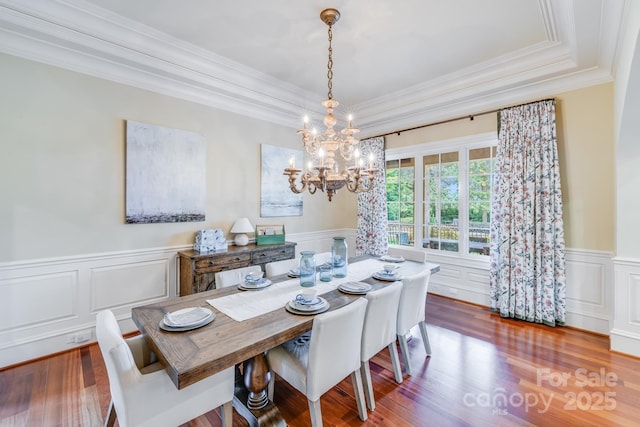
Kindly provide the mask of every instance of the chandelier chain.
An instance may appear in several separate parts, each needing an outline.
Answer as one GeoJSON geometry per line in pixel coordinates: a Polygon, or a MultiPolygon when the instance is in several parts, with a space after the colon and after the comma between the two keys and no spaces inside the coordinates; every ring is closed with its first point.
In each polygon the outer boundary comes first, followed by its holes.
{"type": "Polygon", "coordinates": [[[328,99],[333,99],[332,92],[332,81],[333,73],[332,68],[333,64],[332,53],[332,27],[333,26],[329,25],[328,32],[328,39],[329,43],[328,52],[328,61],[327,65],[328,69],[327,73],[328,83],[328,99]]]}
{"type": "Polygon", "coordinates": [[[321,102],[327,112],[323,120],[326,130],[321,133],[317,133],[315,128],[308,128],[308,119],[305,115],[304,127],[296,132],[302,137],[306,165],[298,169],[295,164],[295,156],[290,159],[289,167],[285,168],[284,173],[288,178],[290,190],[297,195],[308,189],[310,194],[315,194],[318,189],[326,193],[330,203],[336,191],[344,187],[351,193],[362,193],[369,192],[373,188],[375,175],[377,171],[374,167],[374,156],[370,153],[368,167],[360,156],[358,145],[359,141],[353,137],[360,131],[352,126],[352,118],[349,114],[348,126],[340,131],[333,129],[337,122],[334,111],[339,105],[338,101],[333,99],[332,88],[333,69],[332,26],[340,17],[339,11],[332,8],[321,11],[320,19],[328,26],[328,51],[327,74],[328,99],[321,102]]]}

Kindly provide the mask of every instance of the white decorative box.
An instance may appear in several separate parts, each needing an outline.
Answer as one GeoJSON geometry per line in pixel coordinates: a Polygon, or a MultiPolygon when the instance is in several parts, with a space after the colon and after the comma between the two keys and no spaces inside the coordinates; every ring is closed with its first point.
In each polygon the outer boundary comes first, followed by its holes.
{"type": "Polygon", "coordinates": [[[193,249],[200,252],[222,251],[227,250],[227,242],[224,233],[222,229],[207,229],[205,230],[199,230],[196,235],[193,249]]]}

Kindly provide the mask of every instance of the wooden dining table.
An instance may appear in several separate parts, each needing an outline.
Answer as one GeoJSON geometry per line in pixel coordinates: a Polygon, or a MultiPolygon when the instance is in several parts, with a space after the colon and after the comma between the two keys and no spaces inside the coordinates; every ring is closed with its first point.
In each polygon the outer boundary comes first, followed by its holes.
{"type": "MultiPolygon", "coordinates": [[[[208,301],[241,292],[252,293],[251,304],[261,304],[261,291],[243,291],[234,286],[199,293],[138,307],[132,308],[132,318],[177,388],[182,389],[229,367],[236,367],[236,381],[234,407],[252,426],[275,425],[285,425],[276,407],[267,398],[266,390],[271,373],[266,360],[265,352],[299,335],[311,330],[315,315],[298,315],[290,313],[283,307],[239,322],[211,306],[208,301]],[[202,327],[184,332],[167,332],[159,327],[165,314],[189,307],[207,307],[215,313],[214,321],[202,327]]],[[[406,261],[398,264],[398,276],[409,276],[428,269],[433,273],[440,269],[437,264],[406,261]]],[[[335,289],[321,295],[330,303],[330,310],[335,310],[348,304],[361,296],[347,294],[335,289]]],[[[387,285],[392,282],[377,280],[370,276],[359,280],[372,284],[372,291],[387,285]]],[[[290,279],[284,275],[269,279],[275,283],[290,279]]],[[[360,257],[349,261],[352,264],[372,257],[360,257]]],[[[384,262],[379,261],[380,270],[384,262]]]]}

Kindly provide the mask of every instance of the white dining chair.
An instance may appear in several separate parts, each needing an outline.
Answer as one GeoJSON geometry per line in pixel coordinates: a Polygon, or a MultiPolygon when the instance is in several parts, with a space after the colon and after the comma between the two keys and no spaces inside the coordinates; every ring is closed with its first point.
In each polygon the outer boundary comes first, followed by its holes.
{"type": "Polygon", "coordinates": [[[143,335],[125,340],[122,335],[117,321],[110,310],[102,310],[97,315],[96,333],[99,346],[106,365],[111,395],[111,400],[105,421],[105,426],[113,426],[116,420],[121,427],[157,427],[162,426],[175,427],[214,409],[221,406],[221,411],[224,427],[232,427],[232,402],[234,391],[234,367],[229,368],[180,390],[175,386],[162,366],[159,362],[153,363],[154,357],[147,347],[143,335]]]}
{"type": "Polygon", "coordinates": [[[424,271],[404,278],[401,295],[398,308],[397,321],[397,337],[399,342],[405,368],[405,374],[411,375],[411,366],[407,338],[410,331],[414,326],[418,325],[421,333],[424,347],[427,355],[431,355],[431,349],[426,328],[425,321],[426,302],[428,286],[430,278],[430,270],[426,269],[424,271]]]}
{"type": "Polygon", "coordinates": [[[283,260],[270,262],[265,265],[266,277],[270,278],[276,276],[288,273],[291,270],[299,267],[300,259],[289,259],[283,260]]]}
{"type": "Polygon", "coordinates": [[[332,259],[332,253],[330,252],[322,252],[314,255],[314,258],[317,266],[319,266],[326,263],[330,263],[332,259]]]}
{"type": "Polygon", "coordinates": [[[252,273],[260,273],[262,270],[259,265],[251,266],[217,272],[216,272],[214,276],[215,284],[216,289],[226,287],[238,285],[240,284],[240,274],[245,275],[252,273]]]}
{"type": "Polygon", "coordinates": [[[368,302],[366,312],[361,345],[361,365],[360,369],[362,377],[367,406],[372,412],[375,408],[375,402],[369,362],[371,358],[386,347],[389,351],[396,382],[400,384],[403,380],[399,358],[396,347],[397,316],[402,286],[402,282],[397,281],[376,291],[367,293],[366,298],[368,302]]]}
{"type": "MultiPolygon", "coordinates": [[[[368,418],[364,400],[364,395],[360,373],[360,347],[367,299],[359,298],[344,307],[315,316],[308,345],[301,345],[296,339],[267,351],[267,358],[271,369],[280,377],[307,397],[312,427],[322,427],[322,417],[320,399],[322,395],[350,375],[353,384],[359,416],[363,422],[368,418]]],[[[269,385],[269,397],[273,400],[275,376],[272,375],[269,385]]]]}
{"type": "Polygon", "coordinates": [[[402,257],[407,260],[424,263],[428,261],[426,258],[427,254],[425,251],[417,249],[405,248],[390,246],[388,249],[388,255],[395,257],[402,257]]]}

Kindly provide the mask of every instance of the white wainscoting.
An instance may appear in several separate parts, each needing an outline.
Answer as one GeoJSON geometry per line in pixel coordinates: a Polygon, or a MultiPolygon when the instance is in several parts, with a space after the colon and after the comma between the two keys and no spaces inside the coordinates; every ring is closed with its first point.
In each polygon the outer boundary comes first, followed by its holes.
{"type": "MultiPolygon", "coordinates": [[[[138,306],[176,297],[178,287],[176,253],[181,250],[190,249],[190,244],[184,246],[102,254],[90,254],[83,256],[34,260],[0,264],[0,367],[5,367],[89,343],[95,341],[95,317],[97,312],[103,309],[111,309],[117,317],[124,332],[135,331],[136,327],[131,319],[131,307],[138,306]],[[77,336],[83,342],[68,342],[77,336]]],[[[334,236],[346,236],[351,256],[355,253],[355,231],[350,228],[292,235],[287,235],[287,240],[297,242],[296,251],[298,255],[301,250],[320,252],[330,252],[334,236]]]]}
{"type": "Polygon", "coordinates": [[[613,327],[610,333],[611,343],[611,349],[617,351],[635,356],[640,358],[640,260],[636,259],[615,258],[613,261],[615,277],[615,305],[613,327]]]}
{"type": "MultiPolygon", "coordinates": [[[[567,325],[603,334],[609,334],[613,310],[613,279],[610,253],[606,252],[566,249],[567,305],[567,325]]],[[[429,292],[489,307],[489,267],[488,260],[461,260],[457,258],[429,252],[428,261],[441,264],[441,271],[431,277],[429,292]]]]}
{"type": "Polygon", "coordinates": [[[175,297],[176,293],[176,248],[164,248],[114,253],[0,264],[0,312],[3,320],[0,324],[0,368],[95,341],[95,314],[105,308],[113,310],[124,331],[132,331],[136,328],[130,318],[131,307],[175,297]]]}
{"type": "MultiPolygon", "coordinates": [[[[95,314],[106,308],[113,310],[120,322],[123,332],[135,331],[131,316],[131,307],[177,297],[177,273],[176,253],[191,246],[184,246],[81,256],[0,264],[0,312],[3,320],[0,324],[0,367],[12,365],[95,341],[95,314]],[[68,342],[75,337],[89,339],[81,342],[68,342]]],[[[611,254],[589,251],[567,250],[568,323],[572,326],[605,334],[609,333],[613,310],[612,294],[611,254]]],[[[429,261],[439,263],[442,269],[431,277],[430,292],[488,306],[488,260],[465,260],[429,253],[429,261]]],[[[334,235],[347,237],[350,255],[355,255],[355,229],[341,229],[307,233],[289,234],[286,239],[297,243],[296,254],[305,249],[320,252],[330,252],[334,235]]],[[[640,313],[637,305],[630,305],[631,319],[628,323],[635,329],[619,328],[619,336],[626,334],[640,335],[640,313]]],[[[633,266],[635,298],[628,301],[637,301],[640,294],[640,263],[633,266]]]]}

